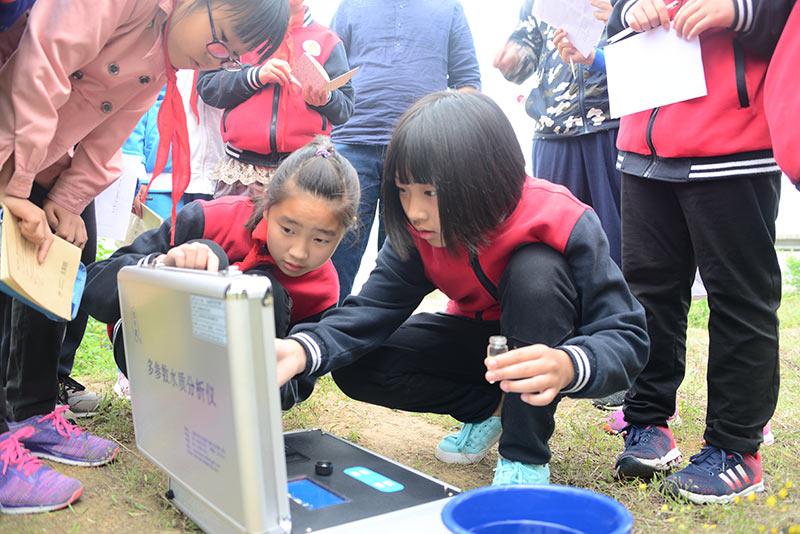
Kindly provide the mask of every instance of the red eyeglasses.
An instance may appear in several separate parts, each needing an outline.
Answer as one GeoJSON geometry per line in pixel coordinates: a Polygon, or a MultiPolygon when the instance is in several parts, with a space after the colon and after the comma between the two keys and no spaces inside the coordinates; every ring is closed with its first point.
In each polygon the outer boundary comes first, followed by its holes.
{"type": "Polygon", "coordinates": [[[221,68],[227,71],[239,71],[243,69],[243,66],[239,60],[235,58],[226,44],[217,38],[210,5],[210,0],[206,0],[209,19],[212,36],[212,40],[206,44],[206,48],[209,54],[214,58],[222,60],[220,64],[221,68]]]}

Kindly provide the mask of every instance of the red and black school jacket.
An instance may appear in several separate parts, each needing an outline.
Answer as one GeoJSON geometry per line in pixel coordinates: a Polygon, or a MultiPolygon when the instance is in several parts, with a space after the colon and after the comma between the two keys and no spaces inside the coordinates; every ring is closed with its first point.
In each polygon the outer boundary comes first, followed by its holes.
{"type": "Polygon", "coordinates": [[[619,269],[610,257],[606,236],[594,211],[578,200],[564,187],[544,180],[527,179],[520,201],[508,218],[489,237],[489,243],[472,258],[465,251],[450,257],[444,249],[433,247],[419,237],[414,237],[415,247],[406,260],[399,257],[388,238],[378,255],[376,266],[358,294],[348,296],[341,307],[328,311],[320,322],[295,325],[288,336],[302,344],[308,357],[304,375],[316,377],[349,364],[378,347],[388,339],[414,311],[427,294],[438,288],[450,298],[446,312],[484,320],[499,320],[500,310],[496,288],[515,250],[528,243],[544,243],[563,255],[575,283],[580,314],[573,334],[559,345],[573,358],[576,372],[574,381],[562,392],[590,398],[596,393],[626,389],[631,376],[635,376],[647,361],[648,343],[644,310],[631,293],[619,269]]]}
{"type": "MultiPolygon", "coordinates": [[[[207,104],[225,110],[221,122],[222,137],[226,144],[226,154],[249,164],[275,166],[280,158],[312,141],[316,135],[329,135],[333,125],[344,124],[354,112],[354,92],[351,82],[332,92],[328,103],[318,107],[309,106],[303,99],[301,87],[294,85],[283,86],[273,83],[262,85],[258,79],[260,65],[248,66],[241,71],[231,72],[221,70],[200,72],[197,85],[198,94],[207,104]]],[[[344,47],[336,33],[307,17],[303,26],[289,28],[287,37],[291,42],[294,62],[306,52],[315,57],[332,79],[348,71],[349,65],[344,47]]],[[[242,62],[257,61],[259,55],[252,53],[242,56],[242,62]]]]}
{"type": "Polygon", "coordinates": [[[522,245],[530,243],[544,243],[563,255],[578,219],[590,208],[578,200],[564,188],[548,181],[530,179],[525,183],[520,201],[510,216],[488,237],[489,243],[475,256],[470,256],[463,249],[454,257],[444,248],[434,247],[417,235],[416,231],[411,228],[412,237],[422,260],[427,278],[443,293],[450,298],[446,309],[447,313],[485,320],[500,320],[500,304],[497,298],[497,289],[501,278],[514,251],[522,245]]]}
{"type": "MultiPolygon", "coordinates": [[[[265,246],[267,222],[264,218],[252,232],[244,226],[252,213],[254,205],[249,198],[241,196],[229,196],[209,201],[195,201],[184,206],[177,214],[175,229],[175,245],[203,239],[212,241],[221,246],[231,265],[241,262],[250,256],[258,266],[275,265],[265,246]]],[[[120,317],[116,275],[123,266],[146,263],[170,250],[170,223],[167,219],[159,228],[143,233],[130,244],[117,250],[109,259],[93,263],[87,267],[87,281],[81,306],[91,315],[103,323],[114,324],[120,317]]],[[[332,263],[329,259],[322,267],[298,277],[289,277],[275,266],[271,274],[287,291],[292,300],[290,323],[294,324],[303,319],[314,316],[336,305],[339,295],[338,275],[332,263]]],[[[255,266],[253,261],[242,266],[248,269],[255,266]]]]}
{"type": "Polygon", "coordinates": [[[800,75],[796,64],[800,54],[800,3],[796,3],[793,8],[779,40],[771,60],[766,79],[765,94],[765,103],[767,119],[772,137],[776,159],[781,168],[796,186],[800,183],[800,154],[797,130],[797,123],[800,118],[800,97],[798,93],[800,84],[800,75]]]}
{"type": "MultiPolygon", "coordinates": [[[[617,167],[621,172],[647,178],[679,182],[750,177],[778,172],[778,168],[772,153],[772,146],[764,109],[764,84],[768,63],[766,58],[743,46],[738,33],[745,30],[747,13],[739,13],[734,25],[740,31],[717,28],[705,31],[699,36],[708,95],[648,110],[622,117],[617,142],[619,152],[617,167]]],[[[625,0],[617,3],[609,21],[609,36],[624,28],[624,17],[634,0],[625,0]]]]}

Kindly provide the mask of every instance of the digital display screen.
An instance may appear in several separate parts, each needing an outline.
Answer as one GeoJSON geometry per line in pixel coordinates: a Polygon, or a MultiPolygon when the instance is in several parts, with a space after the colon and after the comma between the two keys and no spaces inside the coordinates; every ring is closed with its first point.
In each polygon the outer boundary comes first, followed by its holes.
{"type": "Polygon", "coordinates": [[[346,500],[307,478],[299,479],[288,482],[288,492],[291,499],[298,504],[309,510],[315,510],[335,505],[346,502],[346,500]]]}

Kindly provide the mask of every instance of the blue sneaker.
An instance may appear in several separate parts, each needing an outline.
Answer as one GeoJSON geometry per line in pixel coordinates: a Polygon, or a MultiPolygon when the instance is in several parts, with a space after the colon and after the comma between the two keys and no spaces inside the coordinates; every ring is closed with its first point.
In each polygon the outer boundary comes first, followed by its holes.
{"type": "Polygon", "coordinates": [[[501,418],[496,416],[492,416],[482,422],[478,423],[465,423],[459,432],[445,436],[438,445],[435,454],[436,458],[446,463],[470,464],[478,462],[484,458],[493,445],[498,442],[502,431],[501,418]]]}
{"type": "Polygon", "coordinates": [[[621,432],[625,438],[625,451],[618,457],[615,467],[618,478],[650,478],[657,472],[662,472],[670,469],[681,461],[681,454],[675,443],[673,434],[668,427],[660,427],[652,425],[643,426],[630,424],[621,432]]]}
{"type": "Polygon", "coordinates": [[[728,503],[739,497],[765,490],[762,478],[762,467],[760,455],[741,454],[706,445],[702,448],[701,452],[691,457],[688,466],[664,479],[661,485],[661,490],[682,498],[698,504],[713,503],[728,503]]]}
{"type": "Polygon", "coordinates": [[[538,465],[532,464],[524,464],[520,462],[511,461],[499,456],[492,485],[494,486],[503,485],[544,485],[550,483],[550,475],[549,464],[538,465]]]}

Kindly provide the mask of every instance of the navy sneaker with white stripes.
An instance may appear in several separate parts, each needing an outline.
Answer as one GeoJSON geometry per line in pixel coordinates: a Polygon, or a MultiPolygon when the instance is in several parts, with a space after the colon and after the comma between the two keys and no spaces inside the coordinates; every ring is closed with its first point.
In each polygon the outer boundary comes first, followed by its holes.
{"type": "Polygon", "coordinates": [[[662,491],[681,497],[698,504],[713,503],[730,503],[737,497],[742,497],[755,492],[763,492],[765,488],[762,479],[762,463],[758,452],[754,455],[737,453],[706,445],[702,448],[701,452],[691,457],[688,466],[664,479],[661,486],[662,491]]]}
{"type": "Polygon", "coordinates": [[[625,439],[625,451],[618,457],[615,467],[618,478],[650,478],[657,472],[667,471],[680,462],[682,457],[680,452],[675,443],[673,435],[669,428],[652,425],[636,425],[630,424],[621,432],[625,439]]]}

